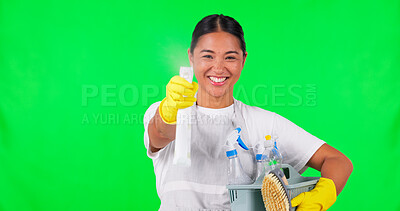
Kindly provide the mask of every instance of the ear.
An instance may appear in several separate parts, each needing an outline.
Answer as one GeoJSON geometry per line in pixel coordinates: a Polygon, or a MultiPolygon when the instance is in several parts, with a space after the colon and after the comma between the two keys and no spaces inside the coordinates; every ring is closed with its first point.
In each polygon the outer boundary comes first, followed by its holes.
{"type": "Polygon", "coordinates": [[[188,56],[191,68],[192,66],[193,68],[193,56],[191,52],[190,51],[190,47],[188,50],[188,56]]]}

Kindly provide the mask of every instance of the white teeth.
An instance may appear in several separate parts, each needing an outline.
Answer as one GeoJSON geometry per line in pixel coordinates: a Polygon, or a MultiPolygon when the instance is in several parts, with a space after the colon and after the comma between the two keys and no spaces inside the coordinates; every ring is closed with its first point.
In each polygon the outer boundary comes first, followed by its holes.
{"type": "Polygon", "coordinates": [[[209,78],[214,82],[219,83],[225,81],[227,77],[219,78],[210,76],[209,78]]]}

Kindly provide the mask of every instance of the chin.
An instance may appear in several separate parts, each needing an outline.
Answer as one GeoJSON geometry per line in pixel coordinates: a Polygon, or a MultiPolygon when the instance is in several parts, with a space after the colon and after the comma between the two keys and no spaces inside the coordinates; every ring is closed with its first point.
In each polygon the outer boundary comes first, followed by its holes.
{"type": "Polygon", "coordinates": [[[225,96],[228,92],[229,91],[224,89],[223,91],[222,89],[220,90],[211,89],[213,90],[208,90],[207,93],[211,96],[217,98],[219,98],[225,96]]]}

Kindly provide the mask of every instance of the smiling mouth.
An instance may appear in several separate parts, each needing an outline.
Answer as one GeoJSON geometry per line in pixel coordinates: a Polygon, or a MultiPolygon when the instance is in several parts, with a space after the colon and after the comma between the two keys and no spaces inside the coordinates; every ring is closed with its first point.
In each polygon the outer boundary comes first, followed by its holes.
{"type": "Polygon", "coordinates": [[[224,84],[225,82],[229,77],[222,77],[208,76],[208,77],[213,85],[218,85],[220,86],[224,84]]]}

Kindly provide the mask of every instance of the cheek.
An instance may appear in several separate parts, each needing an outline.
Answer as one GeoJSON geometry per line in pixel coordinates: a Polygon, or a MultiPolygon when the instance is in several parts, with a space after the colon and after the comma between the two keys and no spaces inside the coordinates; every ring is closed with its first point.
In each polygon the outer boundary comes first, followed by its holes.
{"type": "Polygon", "coordinates": [[[200,71],[206,71],[211,65],[212,67],[212,62],[207,61],[200,59],[196,60],[195,61],[195,65],[197,66],[200,71]]]}
{"type": "Polygon", "coordinates": [[[205,72],[209,69],[210,65],[209,63],[199,60],[194,60],[193,64],[194,72],[195,75],[198,80],[203,80],[205,72]]]}
{"type": "Polygon", "coordinates": [[[197,65],[193,65],[194,70],[194,74],[196,78],[198,83],[201,84],[203,84],[206,79],[204,76],[205,72],[205,70],[201,65],[200,67],[197,63],[197,65]]]}
{"type": "Polygon", "coordinates": [[[235,62],[228,65],[230,66],[228,68],[233,75],[233,77],[239,77],[241,73],[243,66],[242,68],[241,62],[235,62]]]}

